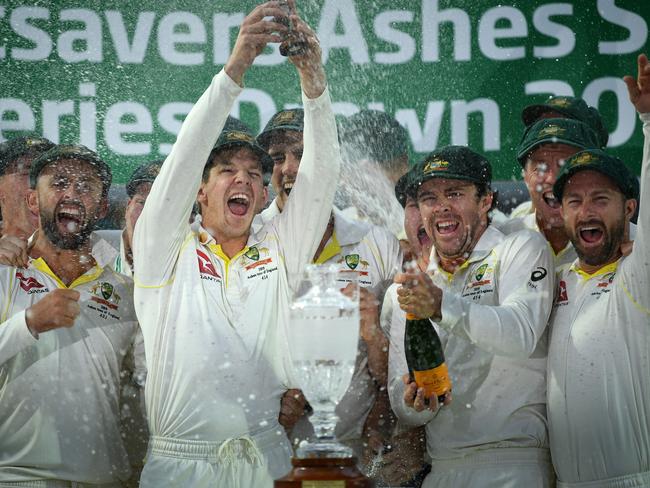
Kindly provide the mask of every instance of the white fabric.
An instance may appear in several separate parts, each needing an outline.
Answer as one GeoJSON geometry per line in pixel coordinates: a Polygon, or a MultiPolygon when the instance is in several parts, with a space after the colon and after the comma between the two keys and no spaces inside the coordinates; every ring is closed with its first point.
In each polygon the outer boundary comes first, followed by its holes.
{"type": "MultiPolygon", "coordinates": [[[[641,205],[633,253],[591,275],[579,271],[577,263],[561,268],[558,273],[559,289],[551,321],[551,335],[548,369],[548,404],[552,454],[558,477],[567,486],[584,486],[580,482],[604,481],[597,487],[624,486],[613,482],[609,484],[603,480],[650,471],[650,248],[648,242],[650,225],[650,114],[643,114],[645,140],[641,181],[641,205]]],[[[650,486],[647,482],[625,486],[650,486]]]]}
{"type": "Polygon", "coordinates": [[[74,326],[41,333],[37,341],[29,332],[25,320],[25,310],[44,297],[47,292],[64,286],[40,259],[31,262],[28,269],[0,267],[0,298],[1,302],[0,349],[0,482],[42,479],[69,480],[86,483],[109,483],[128,478],[130,470],[120,436],[119,393],[121,368],[126,351],[131,348],[137,328],[132,299],[132,282],[107,268],[95,267],[73,282],[70,287],[83,293],[80,301],[81,313],[74,326]]]}
{"type": "MultiPolygon", "coordinates": [[[[266,425],[277,425],[281,395],[291,385],[283,325],[287,322],[290,299],[305,265],[310,262],[328,222],[340,161],[335,122],[327,89],[319,98],[311,100],[302,94],[305,114],[304,153],[297,180],[284,212],[250,237],[247,246],[230,260],[210,235],[200,225],[191,230],[188,222],[205,163],[241,88],[221,71],[187,116],[174,147],[161,168],[136,226],[133,244],[136,288],[135,293],[136,308],[144,335],[148,372],[145,394],[151,435],[170,439],[219,443],[231,438],[240,438],[266,425]]],[[[270,476],[279,477],[290,469],[288,454],[284,459],[269,465],[270,476]]],[[[178,464],[189,486],[194,486],[191,463],[178,464]]],[[[154,466],[143,471],[142,482],[151,485],[158,477],[154,466]]],[[[269,454],[260,446],[263,456],[269,454]]]]}
{"type": "Polygon", "coordinates": [[[511,219],[524,217],[527,215],[534,213],[533,205],[531,200],[527,200],[519,204],[516,208],[511,211],[510,215],[509,215],[511,219]]]}
{"type": "MultiPolygon", "coordinates": [[[[401,422],[411,425],[426,424],[427,450],[434,462],[461,458],[485,449],[500,448],[548,448],[545,415],[546,322],[551,309],[553,285],[552,258],[545,241],[539,234],[527,230],[506,236],[490,225],[483,234],[466,262],[452,276],[439,268],[437,256],[433,252],[429,271],[435,284],[443,289],[442,320],[437,324],[452,382],[453,400],[450,406],[440,408],[435,415],[428,411],[417,413],[404,404],[402,376],[407,373],[403,349],[404,325],[405,318],[396,301],[395,288],[389,289],[392,311],[381,314],[384,321],[389,321],[390,334],[389,367],[391,373],[389,392],[392,405],[401,422]]],[[[520,470],[513,470],[511,479],[516,480],[520,470]]]]}
{"type": "Polygon", "coordinates": [[[92,236],[94,240],[94,245],[96,245],[103,240],[111,246],[116,252],[115,256],[112,260],[111,264],[111,268],[117,272],[126,276],[133,277],[133,273],[126,256],[125,235],[125,230],[99,230],[93,232],[92,236]]]}
{"type": "MultiPolygon", "coordinates": [[[[366,222],[351,220],[334,207],[334,233],[340,246],[339,252],[322,263],[339,265],[342,271],[349,271],[353,269],[358,272],[359,285],[367,288],[381,301],[396,272],[401,269],[402,255],[398,241],[389,231],[366,222]],[[350,265],[346,263],[346,257],[358,255],[358,265],[350,265]]],[[[337,424],[335,434],[339,440],[351,442],[354,448],[360,448],[362,433],[365,421],[375,401],[377,388],[368,368],[367,350],[364,341],[359,340],[359,351],[353,377],[346,393],[336,408],[336,413],[340,420],[337,424]]],[[[313,435],[313,429],[307,417],[302,416],[292,431],[292,438],[301,441],[313,435]]],[[[258,216],[261,222],[267,222],[280,213],[275,202],[258,216]]],[[[341,287],[345,286],[345,279],[341,278],[341,287]]],[[[333,242],[331,237],[328,244],[333,242]]]]}
{"type": "Polygon", "coordinates": [[[547,488],[555,486],[553,469],[548,450],[531,448],[500,448],[480,451],[457,460],[433,462],[431,471],[423,482],[423,488],[436,488],[441,487],[464,488],[547,488]]]}

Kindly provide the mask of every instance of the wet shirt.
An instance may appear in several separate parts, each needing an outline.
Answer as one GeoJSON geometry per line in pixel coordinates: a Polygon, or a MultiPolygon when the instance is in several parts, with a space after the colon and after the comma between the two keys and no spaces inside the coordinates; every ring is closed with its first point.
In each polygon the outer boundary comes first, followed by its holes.
{"type": "MultiPolygon", "coordinates": [[[[334,207],[334,226],[333,233],[320,255],[314,262],[320,264],[333,264],[346,272],[352,271],[356,272],[359,285],[369,289],[381,303],[385,292],[397,271],[401,269],[402,255],[398,241],[391,233],[384,229],[365,222],[351,219],[334,207]]],[[[340,419],[336,428],[337,438],[341,440],[360,440],[365,421],[375,401],[377,387],[368,369],[367,351],[365,342],[360,338],[357,360],[353,377],[346,393],[337,406],[336,412],[340,419]]],[[[310,433],[306,419],[302,417],[292,432],[293,437],[302,438],[310,433]]],[[[275,202],[260,214],[260,222],[266,222],[280,213],[275,202]]],[[[346,286],[346,280],[342,277],[340,281],[342,288],[346,286]]]]}
{"type": "MultiPolygon", "coordinates": [[[[310,262],[328,222],[340,161],[335,124],[327,89],[318,99],[303,98],[305,113],[304,151],[299,173],[285,211],[250,236],[244,249],[229,259],[210,234],[201,227],[190,228],[188,220],[200,183],[205,162],[241,88],[222,71],[188,114],[175,145],[162,167],[136,226],[133,249],[135,263],[135,303],[144,335],[148,371],[146,397],[150,429],[153,436],[187,440],[219,442],[275,427],[279,441],[287,437],[277,423],[281,396],[291,385],[284,327],[287,322],[292,289],[297,286],[305,265],[310,262]]],[[[289,465],[271,468],[271,474],[282,475],[289,465]]]]}
{"type": "Polygon", "coordinates": [[[67,287],[54,275],[43,258],[30,261],[29,268],[0,267],[0,301],[1,305],[0,350],[0,483],[38,479],[56,479],[92,483],[106,483],[128,478],[130,469],[120,435],[120,417],[119,406],[120,374],[126,353],[132,346],[137,327],[133,306],[131,280],[115,273],[108,267],[96,266],[78,278],[68,287],[79,291],[81,312],[73,327],[42,332],[36,340],[26,326],[24,311],[54,289],[67,287]]]}
{"type": "Polygon", "coordinates": [[[580,270],[577,261],[560,269],[558,275],[558,289],[552,317],[548,369],[548,402],[552,457],[560,481],[567,483],[595,481],[650,471],[650,248],[648,243],[650,188],[650,114],[642,114],[645,139],[641,182],[641,205],[633,251],[630,255],[602,268],[591,276],[580,270]]]}
{"type": "Polygon", "coordinates": [[[551,309],[553,289],[553,261],[546,242],[540,234],[525,230],[506,236],[490,225],[480,238],[469,259],[452,275],[439,268],[437,256],[433,250],[429,271],[435,284],[443,290],[442,318],[436,325],[440,335],[452,383],[453,399],[451,405],[440,409],[435,415],[428,411],[417,413],[404,405],[402,375],[407,373],[403,344],[405,316],[396,301],[395,289],[391,289],[392,318],[382,313],[384,321],[390,320],[391,347],[388,372],[392,371],[389,386],[391,403],[402,423],[418,425],[426,423],[428,453],[434,461],[461,457],[483,449],[507,447],[548,447],[545,416],[546,324],[551,309]]]}

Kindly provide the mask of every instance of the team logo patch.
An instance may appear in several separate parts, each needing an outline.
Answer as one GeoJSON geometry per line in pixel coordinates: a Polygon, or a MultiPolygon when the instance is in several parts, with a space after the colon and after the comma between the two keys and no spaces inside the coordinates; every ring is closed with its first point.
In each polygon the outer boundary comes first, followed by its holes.
{"type": "Polygon", "coordinates": [[[550,125],[539,131],[539,136],[558,136],[564,134],[565,130],[565,129],[556,125],[550,125]]]}
{"type": "Polygon", "coordinates": [[[360,258],[358,254],[353,254],[349,255],[345,255],[345,261],[348,267],[353,270],[356,269],[360,262],[360,258]]]}
{"type": "Polygon", "coordinates": [[[113,309],[117,309],[121,298],[115,291],[114,287],[111,283],[105,282],[98,282],[91,287],[90,292],[93,296],[90,298],[94,301],[113,309]]]}
{"type": "Polygon", "coordinates": [[[233,141],[242,142],[253,143],[254,141],[253,137],[243,132],[238,131],[234,131],[226,134],[226,139],[229,143],[233,141]]]}
{"type": "Polygon", "coordinates": [[[18,272],[15,274],[19,281],[19,286],[25,291],[30,294],[35,293],[43,292],[47,292],[49,290],[46,287],[33,277],[25,277],[22,273],[18,272]]]}
{"type": "Polygon", "coordinates": [[[476,281],[480,281],[483,277],[488,267],[487,263],[482,265],[477,269],[475,277],[476,281]]]}
{"type": "Polygon", "coordinates": [[[436,171],[443,171],[448,169],[449,162],[445,160],[435,159],[434,160],[427,162],[423,170],[423,174],[426,175],[436,171]]]}
{"type": "Polygon", "coordinates": [[[571,164],[572,167],[590,163],[598,160],[598,157],[592,153],[586,152],[572,159],[571,164]]]}
{"type": "Polygon", "coordinates": [[[546,269],[542,267],[537,267],[531,274],[531,281],[534,282],[540,281],[546,277],[548,273],[546,269]]]}
{"type": "Polygon", "coordinates": [[[274,121],[273,120],[274,125],[285,125],[294,121],[295,118],[297,113],[294,111],[286,111],[277,115],[274,121]]]}
{"type": "Polygon", "coordinates": [[[249,259],[254,261],[258,261],[260,257],[260,253],[257,247],[253,246],[245,253],[245,256],[249,259]]]}
{"type": "Polygon", "coordinates": [[[606,274],[601,277],[597,286],[601,288],[605,288],[609,286],[613,281],[616,275],[616,273],[615,272],[611,272],[606,274]]]}
{"type": "Polygon", "coordinates": [[[548,105],[552,106],[561,107],[563,108],[569,106],[571,102],[568,99],[564,98],[556,98],[549,101],[548,100],[548,105]]]}

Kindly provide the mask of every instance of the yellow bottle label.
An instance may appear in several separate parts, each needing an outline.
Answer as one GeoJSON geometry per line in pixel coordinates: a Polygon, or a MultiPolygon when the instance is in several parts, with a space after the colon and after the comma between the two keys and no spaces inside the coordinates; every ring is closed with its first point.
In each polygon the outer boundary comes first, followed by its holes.
{"type": "Polygon", "coordinates": [[[444,363],[435,368],[423,371],[414,371],[413,375],[416,383],[419,388],[424,388],[425,397],[428,398],[434,395],[441,396],[451,390],[451,383],[446,364],[444,363]]]}

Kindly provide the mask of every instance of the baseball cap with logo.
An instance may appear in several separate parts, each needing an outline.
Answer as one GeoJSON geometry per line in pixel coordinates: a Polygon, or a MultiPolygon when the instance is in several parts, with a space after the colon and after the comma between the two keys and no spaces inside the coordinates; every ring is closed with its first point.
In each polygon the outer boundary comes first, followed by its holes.
{"type": "Polygon", "coordinates": [[[435,178],[455,179],[468,181],[478,184],[491,184],[492,172],[490,162],[483,156],[464,146],[446,146],[429,154],[425,159],[410,169],[406,192],[411,195],[415,196],[420,185],[429,180],[435,178]]]}
{"type": "Polygon", "coordinates": [[[12,171],[12,163],[22,156],[31,156],[35,158],[56,146],[55,144],[43,137],[35,135],[27,135],[10,139],[0,144],[0,176],[12,171]]]}
{"type": "Polygon", "coordinates": [[[143,183],[152,183],[158,175],[164,160],[157,160],[142,164],[133,172],[126,186],[127,195],[131,198],[135,195],[138,186],[143,183]]]}
{"type": "Polygon", "coordinates": [[[408,191],[409,185],[410,180],[412,176],[412,172],[408,171],[403,175],[399,178],[395,186],[395,195],[398,201],[403,208],[407,207],[406,206],[407,199],[409,195],[408,191]]]}
{"type": "Polygon", "coordinates": [[[270,157],[264,149],[259,145],[248,126],[239,120],[231,116],[229,116],[213,148],[212,153],[218,152],[225,149],[238,146],[250,148],[260,159],[260,163],[264,172],[268,172],[272,171],[273,163],[270,157]]]}
{"type": "Polygon", "coordinates": [[[596,171],[608,177],[614,181],[626,198],[631,199],[638,199],[639,195],[639,183],[636,177],[628,167],[619,159],[610,155],[599,149],[588,149],[577,153],[566,160],[558,175],[557,179],[553,187],[553,193],[558,200],[562,199],[566,183],[570,177],[581,171],[589,170],[596,171]]]}
{"type": "Polygon", "coordinates": [[[557,118],[559,114],[571,119],[578,120],[586,124],[596,133],[598,140],[598,147],[604,148],[607,144],[609,136],[608,132],[604,125],[602,118],[598,110],[593,107],[588,106],[585,101],[579,98],[568,96],[555,96],[550,98],[544,103],[527,106],[522,112],[522,120],[527,127],[537,121],[546,114],[553,114],[553,118],[557,118]]]}
{"type": "Polygon", "coordinates": [[[262,131],[257,137],[257,141],[264,149],[268,149],[270,144],[271,138],[274,132],[284,130],[288,130],[302,132],[304,131],[304,110],[297,108],[293,109],[283,110],[278,112],[271,118],[262,131]]]}
{"type": "Polygon", "coordinates": [[[551,118],[549,119],[542,119],[536,122],[527,128],[517,149],[517,158],[520,164],[524,166],[529,153],[543,144],[565,144],[581,149],[595,148],[599,147],[598,139],[596,133],[587,125],[577,120],[557,118],[551,118]]]}
{"type": "Polygon", "coordinates": [[[82,145],[57,145],[37,158],[32,163],[30,170],[30,185],[33,190],[36,186],[38,177],[45,167],[61,159],[83,161],[95,168],[100,179],[102,181],[104,194],[107,194],[111,184],[112,178],[111,168],[101,159],[97,153],[82,145]]]}

